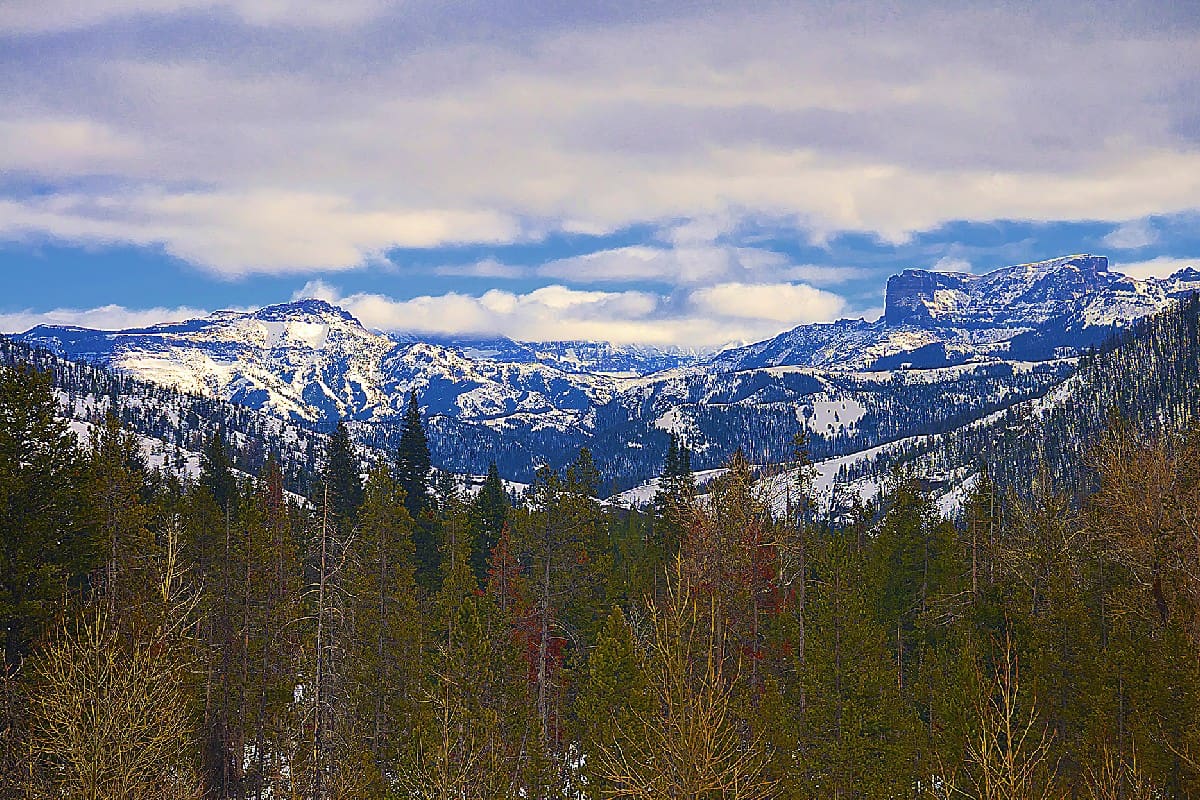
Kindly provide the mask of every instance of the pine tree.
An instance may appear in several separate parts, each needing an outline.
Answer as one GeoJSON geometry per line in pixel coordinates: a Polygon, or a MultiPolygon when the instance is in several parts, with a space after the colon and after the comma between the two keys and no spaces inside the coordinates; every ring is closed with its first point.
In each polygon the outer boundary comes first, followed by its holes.
{"type": "Polygon", "coordinates": [[[653,713],[655,699],[651,693],[632,632],[621,609],[615,606],[607,618],[587,661],[585,680],[575,705],[575,730],[585,758],[581,772],[588,798],[606,797],[617,787],[605,775],[601,760],[605,750],[614,751],[626,734],[653,713]]]}
{"type": "Polygon", "coordinates": [[[430,507],[429,482],[431,459],[427,435],[424,429],[415,391],[410,394],[396,457],[396,480],[405,493],[405,507],[415,521],[430,507]]]}
{"type": "Polygon", "coordinates": [[[502,800],[547,796],[547,765],[536,747],[537,727],[526,687],[525,668],[508,626],[491,596],[480,594],[468,564],[470,546],[465,508],[449,509],[441,585],[435,600],[429,640],[430,648],[422,662],[425,675],[424,704],[427,709],[414,731],[418,745],[416,757],[400,774],[399,786],[409,797],[432,800],[453,797],[469,800],[502,800]]]}
{"type": "Polygon", "coordinates": [[[248,543],[251,557],[246,566],[246,636],[252,639],[245,664],[248,669],[243,714],[247,719],[247,740],[254,758],[249,762],[246,795],[254,798],[286,796],[292,786],[291,777],[300,773],[302,760],[297,748],[302,723],[295,700],[296,678],[301,672],[305,623],[302,596],[304,576],[296,535],[299,511],[286,500],[280,466],[272,457],[265,464],[253,497],[255,526],[247,529],[251,537],[248,543]]]}
{"type": "Polygon", "coordinates": [[[418,609],[413,558],[413,523],[403,505],[401,491],[385,465],[371,471],[365,489],[358,534],[353,543],[347,585],[351,621],[346,662],[347,701],[351,707],[343,735],[368,755],[374,794],[380,797],[412,756],[408,734],[415,722],[424,619],[418,609]]]}
{"type": "Polygon", "coordinates": [[[939,519],[930,501],[911,480],[900,479],[889,499],[890,507],[870,547],[871,561],[870,571],[877,589],[876,618],[890,633],[896,669],[897,685],[904,691],[910,679],[910,669],[914,669],[918,644],[918,619],[929,611],[934,597],[961,577],[962,570],[954,545],[955,537],[952,527],[939,519]]]}
{"type": "Polygon", "coordinates": [[[207,490],[223,514],[230,514],[237,501],[237,482],[233,472],[232,463],[223,435],[219,431],[210,437],[204,448],[201,457],[199,484],[207,490]]]}
{"type": "Polygon", "coordinates": [[[522,560],[528,564],[531,611],[528,627],[532,673],[536,690],[542,745],[550,755],[562,755],[562,671],[569,634],[577,632],[578,638],[589,638],[599,623],[597,590],[611,566],[611,556],[596,494],[597,474],[589,452],[585,448],[568,468],[564,479],[545,468],[539,470],[518,532],[522,560]]]}
{"type": "Polygon", "coordinates": [[[438,541],[437,522],[433,515],[430,494],[431,459],[427,436],[423,426],[415,391],[410,393],[408,405],[396,457],[395,479],[404,493],[404,506],[416,524],[414,537],[417,584],[430,594],[436,591],[440,574],[439,570],[440,556],[438,541]]]}
{"type": "Polygon", "coordinates": [[[748,667],[742,678],[750,703],[756,703],[763,687],[762,667],[769,654],[766,649],[769,617],[782,609],[777,584],[779,569],[775,527],[767,504],[756,488],[751,467],[740,449],[729,461],[727,472],[714,481],[706,507],[695,513],[693,522],[681,546],[682,566],[687,573],[693,591],[716,604],[718,616],[736,653],[747,658],[748,667]]]}
{"type": "Polygon", "coordinates": [[[103,425],[93,429],[90,439],[88,466],[88,489],[96,516],[98,541],[105,551],[103,584],[104,600],[108,618],[115,629],[133,632],[153,625],[153,597],[156,548],[154,538],[149,528],[151,510],[142,498],[146,482],[145,466],[142,461],[137,438],[122,429],[116,417],[110,411],[103,425]]]}
{"type": "Polygon", "coordinates": [[[654,498],[654,505],[657,515],[655,528],[657,548],[660,552],[660,568],[670,562],[677,551],[691,519],[693,498],[696,492],[695,481],[691,468],[690,452],[675,433],[671,432],[662,472],[659,481],[659,489],[654,498]]]}
{"type": "Polygon", "coordinates": [[[327,454],[324,480],[329,485],[331,512],[335,523],[349,531],[355,525],[358,509],[363,500],[363,488],[361,479],[359,458],[344,420],[340,421],[330,439],[327,454]]]}
{"type": "Polygon", "coordinates": [[[58,413],[49,375],[28,368],[0,369],[0,526],[4,544],[0,551],[0,626],[4,633],[4,661],[6,669],[15,670],[29,652],[32,641],[57,614],[65,597],[89,589],[88,577],[103,559],[86,511],[87,505],[83,492],[85,468],[76,439],[58,413]]]}
{"type": "Polygon", "coordinates": [[[307,719],[308,773],[307,796],[320,800],[337,796],[358,797],[370,792],[370,776],[365,774],[364,751],[358,744],[358,730],[350,734],[354,727],[353,708],[348,701],[353,688],[349,673],[355,667],[348,656],[354,645],[351,610],[354,599],[349,589],[355,531],[338,524],[333,509],[334,498],[325,484],[311,526],[308,557],[311,575],[306,595],[315,629],[308,653],[311,659],[305,669],[305,712],[307,719]]]}
{"type": "Polygon", "coordinates": [[[813,554],[813,577],[807,611],[806,672],[800,676],[808,699],[797,753],[801,768],[787,777],[797,797],[887,797],[898,790],[909,791],[919,775],[916,762],[917,720],[899,694],[887,633],[875,620],[863,560],[848,537],[836,535],[823,540],[813,554]]]}
{"type": "Polygon", "coordinates": [[[484,482],[474,501],[472,508],[472,530],[473,534],[472,569],[481,585],[487,581],[488,558],[498,543],[508,518],[510,504],[494,460],[490,465],[484,482]]]}

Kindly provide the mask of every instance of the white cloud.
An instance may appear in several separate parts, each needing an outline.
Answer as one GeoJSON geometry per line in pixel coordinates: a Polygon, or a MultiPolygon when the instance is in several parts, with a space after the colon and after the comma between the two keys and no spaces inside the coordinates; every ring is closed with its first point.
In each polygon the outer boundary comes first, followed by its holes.
{"type": "Polygon", "coordinates": [[[292,293],[291,300],[295,301],[305,299],[320,299],[330,303],[337,304],[341,298],[340,290],[323,280],[310,280],[300,289],[292,293]]]}
{"type": "Polygon", "coordinates": [[[694,284],[708,282],[725,276],[737,269],[738,263],[734,249],[715,246],[691,246],[671,248],[644,246],[639,245],[600,251],[552,261],[539,267],[537,271],[541,276],[584,282],[654,281],[676,284],[694,284]]]}
{"type": "Polygon", "coordinates": [[[1103,242],[1110,247],[1117,249],[1136,249],[1154,244],[1158,241],[1158,233],[1148,221],[1143,219],[1126,222],[1118,226],[1103,238],[1103,242]]]}
{"type": "Polygon", "coordinates": [[[387,3],[382,0],[340,0],[335,3],[313,3],[302,0],[86,0],[6,0],[0,7],[0,32],[31,33],[73,30],[141,16],[164,16],[179,12],[218,11],[233,13],[250,24],[259,25],[279,24],[296,27],[319,26],[342,26],[365,21],[385,8],[387,3]]]}
{"type": "Polygon", "coordinates": [[[841,297],[804,285],[784,284],[765,285],[727,284],[697,290],[678,299],[640,291],[582,291],[554,284],[523,294],[494,289],[476,297],[456,292],[397,300],[377,294],[361,293],[344,296],[324,282],[309,282],[295,297],[313,296],[339,304],[370,328],[421,333],[502,335],[529,341],[579,339],[701,348],[762,339],[802,323],[830,320],[846,306],[841,297]]]}
{"type": "Polygon", "coordinates": [[[727,246],[691,236],[679,242],[671,230],[669,237],[677,243],[672,246],[655,246],[637,245],[598,251],[548,262],[535,269],[537,275],[579,283],[630,282],[656,282],[677,286],[702,286],[720,283],[767,283],[781,281],[799,281],[821,285],[831,285],[869,276],[871,271],[857,267],[810,264],[793,264],[784,254],[764,248],[727,246]]]}
{"type": "Polygon", "coordinates": [[[172,255],[203,266],[223,277],[236,277],[250,273],[282,273],[357,268],[395,246],[425,248],[460,242],[509,241],[519,236],[515,223],[495,213],[428,209],[363,209],[336,195],[262,190],[230,193],[148,191],[98,196],[78,194],[0,201],[0,237],[19,240],[45,235],[74,242],[160,244],[172,255]]]}
{"type": "Polygon", "coordinates": [[[0,210],[0,239],[47,236],[73,242],[160,243],[171,253],[224,275],[358,267],[388,248],[522,240],[555,230],[601,233],[633,225],[673,226],[665,249],[552,266],[551,277],[639,269],[692,284],[750,279],[728,264],[739,257],[710,245],[746,219],[792,219],[812,242],[838,231],[863,231],[897,242],[951,220],[1127,220],[1197,208],[1200,177],[1190,75],[1200,73],[1200,38],[1193,24],[1131,29],[1129,19],[1099,15],[1082,24],[1061,8],[1011,15],[965,3],[951,11],[918,6],[886,17],[778,3],[753,13],[703,4],[655,19],[651,12],[585,24],[558,11],[514,20],[506,4],[388,9],[373,1],[313,5],[295,0],[113,0],[103,3],[22,0],[0,4],[0,29],[27,51],[32,45],[19,32],[76,28],[152,13],[176,21],[131,37],[92,37],[37,48],[37,69],[16,57],[0,65],[5,101],[0,172],[30,175],[49,184],[49,195],[9,197],[0,210]],[[210,40],[185,32],[176,12],[207,13],[229,28],[210,40]]]}
{"type": "Polygon", "coordinates": [[[47,176],[64,177],[89,172],[95,163],[116,162],[136,158],[143,148],[133,133],[119,132],[113,125],[78,117],[47,118],[0,119],[0,164],[8,171],[28,171],[47,176]]]}
{"type": "Polygon", "coordinates": [[[972,264],[968,261],[964,259],[951,256],[943,256],[932,267],[933,271],[950,272],[959,272],[968,273],[972,272],[972,264]]]}
{"type": "Polygon", "coordinates": [[[860,267],[806,264],[787,267],[779,272],[779,276],[789,281],[800,281],[819,286],[835,285],[867,277],[873,273],[869,270],[860,267]]]}
{"type": "Polygon", "coordinates": [[[502,263],[494,259],[485,259],[474,263],[457,265],[444,265],[436,267],[433,271],[436,275],[454,277],[467,277],[509,279],[516,279],[529,276],[530,271],[524,267],[502,263]]]}
{"type": "Polygon", "coordinates": [[[67,325],[106,330],[115,330],[144,327],[166,322],[173,322],[202,317],[210,313],[204,310],[189,307],[167,308],[130,309],[119,305],[108,305],[90,309],[75,309],[61,308],[42,312],[28,311],[0,313],[0,333],[21,333],[39,325],[67,325]]]}
{"type": "Polygon", "coordinates": [[[711,315],[789,323],[789,327],[804,323],[830,321],[842,312],[846,304],[840,296],[805,285],[789,284],[755,284],[725,283],[697,290],[691,294],[691,302],[700,312],[711,315]]]}
{"type": "Polygon", "coordinates": [[[1135,262],[1114,262],[1110,265],[1112,270],[1138,279],[1146,279],[1152,277],[1165,278],[1182,269],[1189,267],[1195,267],[1200,268],[1200,258],[1184,258],[1158,257],[1153,259],[1135,262]]]}

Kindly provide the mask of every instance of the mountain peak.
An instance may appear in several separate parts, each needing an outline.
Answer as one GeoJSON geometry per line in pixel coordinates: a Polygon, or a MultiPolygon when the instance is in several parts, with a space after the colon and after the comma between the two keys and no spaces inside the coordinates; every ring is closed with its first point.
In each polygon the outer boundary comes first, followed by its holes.
{"type": "Polygon", "coordinates": [[[355,317],[340,307],[322,299],[314,298],[305,298],[290,302],[266,306],[252,314],[253,318],[265,321],[283,321],[301,319],[339,320],[361,325],[355,317]]]}

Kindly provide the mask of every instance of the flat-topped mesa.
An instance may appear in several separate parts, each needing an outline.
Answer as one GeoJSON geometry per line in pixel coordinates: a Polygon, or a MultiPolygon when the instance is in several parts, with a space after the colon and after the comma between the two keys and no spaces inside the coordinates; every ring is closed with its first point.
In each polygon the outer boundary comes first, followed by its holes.
{"type": "Polygon", "coordinates": [[[1039,321],[1055,312],[1054,305],[1077,300],[1112,283],[1117,276],[1109,274],[1107,257],[1078,254],[1043,261],[1006,267],[982,275],[910,269],[889,278],[886,289],[884,321],[887,325],[969,322],[978,317],[990,317],[1007,312],[1032,315],[1030,321],[1039,321]]]}

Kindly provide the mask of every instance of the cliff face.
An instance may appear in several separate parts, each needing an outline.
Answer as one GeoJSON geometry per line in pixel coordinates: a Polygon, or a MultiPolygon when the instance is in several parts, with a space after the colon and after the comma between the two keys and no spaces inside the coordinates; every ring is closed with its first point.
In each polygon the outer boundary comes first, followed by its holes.
{"type": "Polygon", "coordinates": [[[886,287],[884,320],[887,325],[898,325],[907,323],[918,324],[927,323],[933,319],[940,292],[963,292],[975,278],[965,273],[945,273],[914,269],[910,269],[889,277],[886,287]]]}
{"type": "Polygon", "coordinates": [[[916,324],[964,325],[968,326],[1001,324],[1019,327],[1038,324],[1071,310],[1068,306],[1108,287],[1121,278],[1108,272],[1108,259],[1101,256],[1074,255],[1045,261],[1008,267],[981,275],[920,270],[907,270],[890,278],[887,284],[884,319],[887,325],[916,324]]]}

